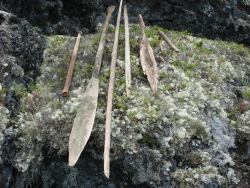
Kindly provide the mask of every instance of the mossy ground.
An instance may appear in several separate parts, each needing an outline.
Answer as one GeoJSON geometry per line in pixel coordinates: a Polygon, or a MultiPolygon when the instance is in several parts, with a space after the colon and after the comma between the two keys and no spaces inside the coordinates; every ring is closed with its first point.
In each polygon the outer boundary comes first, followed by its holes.
{"type": "MultiPolygon", "coordinates": [[[[158,98],[153,96],[146,78],[141,68],[139,59],[140,41],[140,30],[139,25],[132,24],[130,28],[131,59],[132,83],[131,96],[127,97],[125,92],[124,47],[124,26],[121,26],[114,95],[112,129],[112,159],[121,158],[126,167],[122,170],[125,174],[133,169],[132,178],[133,184],[152,183],[156,186],[163,185],[165,180],[161,176],[160,172],[164,172],[171,180],[176,187],[201,186],[206,184],[203,178],[218,185],[235,184],[239,182],[240,173],[229,171],[234,168],[230,160],[234,160],[228,150],[234,145],[229,141],[234,139],[234,135],[231,130],[243,132],[250,134],[246,131],[249,126],[248,118],[249,111],[243,114],[239,113],[237,92],[241,92],[242,99],[250,101],[249,88],[250,50],[242,45],[229,42],[212,40],[195,37],[186,32],[171,31],[158,27],[147,27],[146,34],[155,52],[160,74],[158,98]],[[157,33],[158,29],[164,31],[179,49],[181,53],[176,53],[165,43],[159,37],[157,33]],[[145,165],[141,160],[142,166],[135,163],[140,157],[151,158],[145,165]],[[215,165],[223,162],[230,167],[215,165]],[[194,153],[187,158],[184,153],[194,153]],[[160,61],[160,56],[164,58],[166,63],[160,61]],[[134,164],[129,170],[126,165],[134,164]],[[146,168],[151,165],[155,168],[146,168]],[[206,163],[198,162],[206,160],[206,163]]],[[[29,162],[18,161],[17,167],[25,171],[28,164],[35,160],[39,149],[32,144],[35,140],[41,143],[49,143],[51,152],[56,151],[57,155],[66,155],[68,148],[68,139],[75,114],[79,104],[79,100],[85,89],[92,74],[100,34],[83,35],[81,42],[70,91],[70,97],[64,98],[61,95],[71,55],[76,38],[64,36],[51,36],[47,38],[48,44],[45,54],[45,60],[42,67],[42,73],[31,95],[26,90],[16,89],[22,97],[23,111],[19,122],[22,134],[20,148],[16,158],[30,158],[29,162]],[[30,144],[31,150],[27,153],[30,144]]],[[[106,46],[102,68],[100,74],[100,89],[97,114],[92,138],[88,144],[98,149],[103,147],[103,139],[106,105],[113,37],[111,32],[106,46]]]]}

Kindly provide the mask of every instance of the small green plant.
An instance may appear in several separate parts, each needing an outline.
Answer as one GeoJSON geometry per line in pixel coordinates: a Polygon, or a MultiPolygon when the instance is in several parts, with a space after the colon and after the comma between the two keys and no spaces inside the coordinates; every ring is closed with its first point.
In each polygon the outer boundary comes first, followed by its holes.
{"type": "Polygon", "coordinates": [[[91,41],[91,45],[97,45],[99,43],[101,36],[102,35],[98,34],[94,36],[91,41]]]}
{"type": "Polygon", "coordinates": [[[3,103],[5,97],[6,89],[3,87],[1,87],[0,90],[0,104],[3,103]]]}
{"type": "Polygon", "coordinates": [[[11,91],[15,93],[16,96],[22,98],[22,97],[26,97],[29,93],[27,88],[22,84],[18,84],[14,82],[13,87],[12,85],[11,91]]]}
{"type": "Polygon", "coordinates": [[[250,89],[246,89],[248,90],[243,91],[242,95],[244,99],[249,100],[250,100],[250,89]]]}

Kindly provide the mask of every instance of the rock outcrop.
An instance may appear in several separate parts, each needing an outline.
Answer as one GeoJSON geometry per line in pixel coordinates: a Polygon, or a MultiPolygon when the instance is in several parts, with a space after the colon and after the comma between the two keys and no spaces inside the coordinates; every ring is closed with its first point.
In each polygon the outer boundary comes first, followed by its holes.
{"type": "Polygon", "coordinates": [[[20,95],[24,92],[22,88],[27,86],[33,82],[39,74],[41,64],[43,61],[43,52],[45,48],[45,40],[43,36],[37,31],[26,21],[22,20],[11,14],[0,10],[0,71],[1,69],[0,78],[1,86],[5,88],[6,92],[5,103],[12,113],[13,115],[17,112],[20,95]]]}
{"type": "Polygon", "coordinates": [[[165,59],[166,63],[159,62],[159,98],[154,97],[139,64],[139,43],[137,39],[140,34],[139,25],[131,25],[131,53],[133,86],[131,92],[131,97],[127,98],[125,88],[124,63],[124,37],[121,31],[114,100],[112,128],[111,163],[111,178],[109,182],[103,175],[103,149],[107,86],[110,69],[110,52],[112,48],[112,37],[109,39],[100,76],[100,91],[97,114],[92,136],[77,165],[71,169],[67,164],[68,139],[72,125],[79,103],[79,98],[87,86],[92,70],[99,38],[97,34],[83,36],[75,71],[70,98],[62,98],[61,93],[75,38],[63,36],[52,36],[47,38],[48,45],[45,51],[45,58],[41,70],[41,75],[38,79],[32,94],[23,97],[20,103],[22,110],[18,117],[12,124],[8,123],[8,113],[4,109],[0,111],[6,117],[3,123],[8,125],[3,131],[2,137],[6,140],[2,147],[3,177],[4,187],[25,187],[29,185],[33,187],[165,187],[213,187],[243,187],[249,185],[249,137],[250,131],[249,126],[249,106],[241,110],[241,102],[249,103],[250,97],[249,83],[250,57],[249,49],[241,45],[228,42],[216,41],[195,37],[183,32],[165,31],[182,52],[174,53],[166,44],[162,44],[163,52],[157,34],[158,27],[149,27],[146,32],[154,49],[157,57],[161,56],[165,59]]]}
{"type": "MultiPolygon", "coordinates": [[[[212,38],[218,38],[232,40],[248,44],[250,44],[250,36],[249,32],[250,28],[250,4],[249,0],[210,0],[206,1],[200,0],[164,0],[128,0],[130,19],[138,24],[138,13],[142,14],[147,22],[151,24],[157,24],[168,29],[187,30],[199,35],[206,36],[212,38]]],[[[112,4],[118,5],[118,0],[52,0],[48,1],[42,0],[3,0],[2,4],[0,4],[0,8],[5,9],[18,15],[25,18],[35,25],[41,27],[45,33],[68,34],[75,34],[79,31],[87,32],[90,31],[94,31],[95,27],[98,22],[102,21],[107,7],[112,4]]]]}

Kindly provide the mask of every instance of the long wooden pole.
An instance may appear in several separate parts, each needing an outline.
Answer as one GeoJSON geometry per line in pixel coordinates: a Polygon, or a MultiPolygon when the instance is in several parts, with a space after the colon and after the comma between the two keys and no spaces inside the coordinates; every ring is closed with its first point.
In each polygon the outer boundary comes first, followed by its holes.
{"type": "Polygon", "coordinates": [[[107,178],[109,178],[110,172],[110,141],[111,127],[112,111],[112,107],[113,93],[115,77],[115,72],[117,57],[118,42],[119,36],[119,32],[121,16],[122,6],[123,0],[121,0],[120,3],[119,9],[116,26],[115,32],[115,36],[113,48],[111,66],[111,70],[109,84],[108,93],[108,97],[106,115],[105,133],[105,137],[104,156],[104,173],[107,178]]]}
{"type": "Polygon", "coordinates": [[[125,65],[126,81],[126,92],[128,97],[130,95],[131,81],[131,69],[130,52],[130,44],[129,37],[130,39],[129,31],[129,27],[128,14],[127,5],[125,5],[124,8],[124,15],[125,31],[125,65]]]}
{"type": "Polygon", "coordinates": [[[75,44],[71,59],[68,69],[68,70],[64,86],[63,92],[63,96],[68,96],[69,94],[69,90],[72,78],[75,65],[77,57],[79,47],[80,43],[81,35],[82,34],[78,33],[77,39],[75,44]]]}
{"type": "Polygon", "coordinates": [[[115,6],[110,6],[108,9],[108,13],[106,19],[103,29],[95,61],[95,67],[93,72],[92,77],[82,98],[81,103],[77,112],[72,129],[69,141],[69,165],[74,166],[76,162],[77,162],[79,158],[81,153],[85,147],[90,136],[92,131],[96,114],[97,105],[99,89],[99,73],[102,62],[103,53],[106,41],[106,37],[108,30],[109,25],[115,6]]]}
{"type": "Polygon", "coordinates": [[[180,51],[171,41],[165,34],[165,33],[159,30],[158,31],[158,32],[162,39],[164,39],[173,50],[177,52],[181,52],[180,51]]]}

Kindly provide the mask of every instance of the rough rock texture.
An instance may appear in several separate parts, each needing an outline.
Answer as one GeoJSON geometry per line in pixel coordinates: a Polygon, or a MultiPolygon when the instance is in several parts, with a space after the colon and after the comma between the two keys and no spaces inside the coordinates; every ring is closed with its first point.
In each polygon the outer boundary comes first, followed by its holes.
{"type": "Polygon", "coordinates": [[[31,82],[34,82],[39,73],[40,66],[43,61],[43,52],[45,48],[45,41],[43,36],[31,27],[31,25],[26,21],[20,20],[15,16],[9,13],[0,10],[0,77],[0,87],[6,91],[5,104],[14,115],[17,111],[18,107],[19,99],[24,92],[29,89],[28,86],[31,82]],[[24,85],[26,88],[25,90],[24,85]]]}
{"type": "MultiPolygon", "coordinates": [[[[203,35],[214,38],[219,38],[233,40],[245,43],[249,45],[250,43],[250,36],[249,32],[250,28],[250,4],[249,0],[178,0],[179,1],[173,0],[128,0],[130,19],[137,23],[138,21],[137,14],[141,13],[149,24],[157,24],[170,29],[184,30],[188,30],[200,35],[203,35]]],[[[0,8],[5,9],[29,20],[33,24],[42,28],[45,33],[70,34],[76,34],[77,31],[81,31],[85,32],[90,31],[94,31],[96,23],[103,20],[103,16],[105,12],[106,7],[112,4],[118,5],[118,0],[48,0],[2,0],[2,4],[0,4],[0,8]]]]}
{"type": "Polygon", "coordinates": [[[61,93],[75,38],[63,36],[52,36],[47,38],[48,44],[45,54],[44,62],[41,68],[41,74],[31,93],[21,98],[20,104],[22,110],[18,117],[10,123],[8,112],[4,107],[0,109],[1,116],[5,117],[2,123],[10,126],[2,128],[3,133],[0,140],[5,140],[2,145],[2,169],[3,175],[0,180],[1,187],[66,187],[196,187],[248,187],[250,177],[249,171],[250,129],[250,82],[250,50],[242,45],[221,41],[216,41],[195,37],[185,32],[168,31],[155,26],[147,28],[146,35],[150,38],[150,42],[155,51],[157,59],[161,56],[165,59],[166,63],[158,61],[160,77],[159,84],[159,97],[155,98],[152,93],[146,78],[139,64],[139,40],[140,30],[138,25],[131,25],[131,45],[132,75],[133,85],[130,98],[126,98],[124,68],[124,27],[121,25],[121,33],[117,69],[112,126],[111,167],[111,178],[109,182],[103,176],[103,151],[106,102],[113,34],[109,35],[100,78],[100,90],[97,115],[92,136],[77,165],[72,168],[68,167],[67,162],[68,140],[74,117],[79,104],[79,98],[84,91],[91,75],[100,34],[90,35],[84,35],[81,44],[69,98],[62,98],[61,93]],[[164,30],[182,52],[174,53],[166,44],[159,40],[157,33],[158,29],[164,30]]]}

